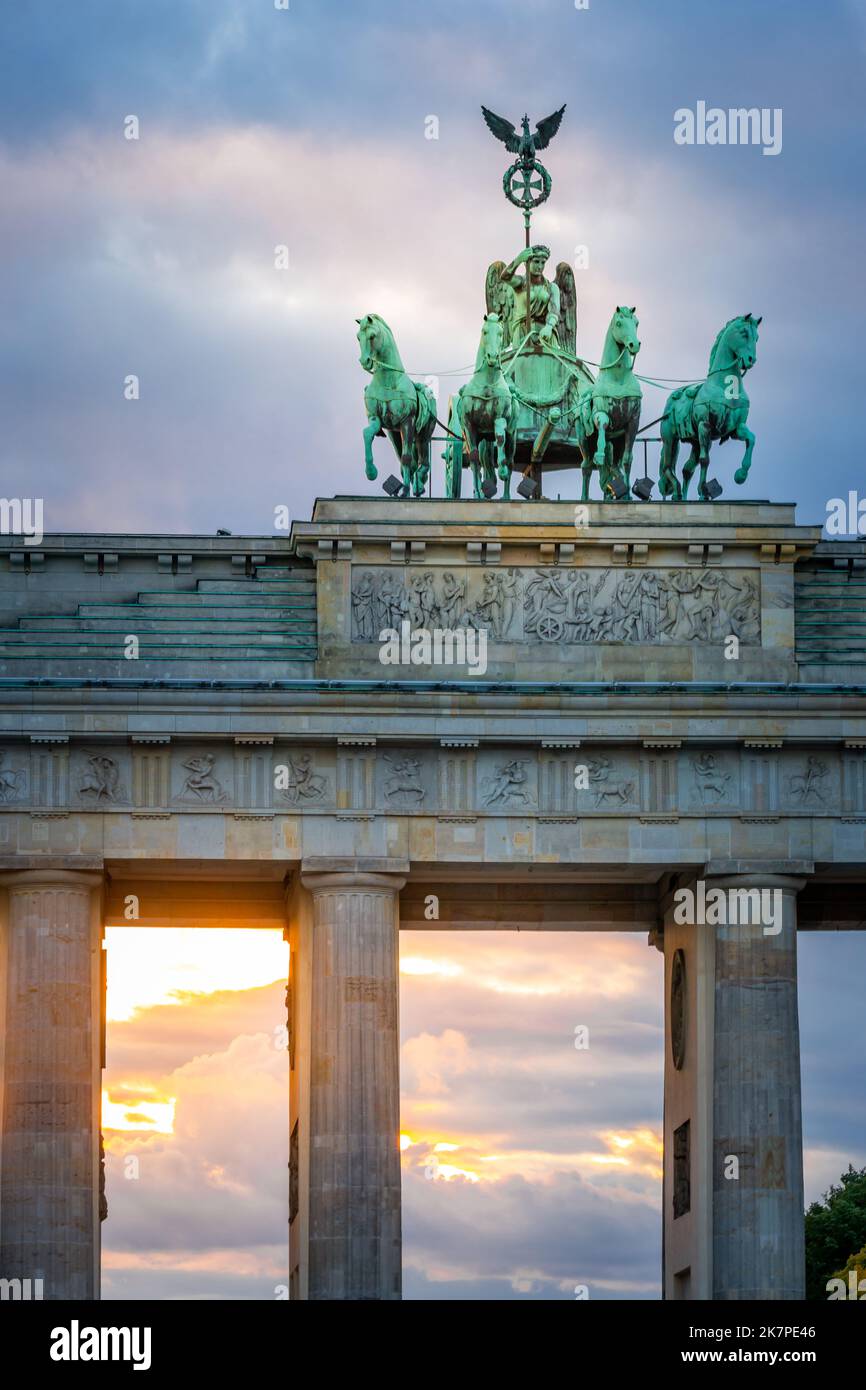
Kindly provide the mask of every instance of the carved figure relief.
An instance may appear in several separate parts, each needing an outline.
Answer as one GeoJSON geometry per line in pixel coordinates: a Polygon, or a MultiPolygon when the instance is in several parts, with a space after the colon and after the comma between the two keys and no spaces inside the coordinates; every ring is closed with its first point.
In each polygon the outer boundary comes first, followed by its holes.
{"type": "Polygon", "coordinates": [[[281,796],[292,804],[320,801],[325,797],[328,789],[328,781],[326,777],[315,772],[313,762],[310,754],[305,753],[287,757],[288,785],[280,791],[281,796]]]}
{"type": "Polygon", "coordinates": [[[728,786],[731,781],[731,774],[717,766],[716,755],[710,752],[703,752],[692,764],[695,783],[702,804],[707,805],[717,804],[725,799],[728,793],[728,786]]]}
{"type": "Polygon", "coordinates": [[[121,797],[122,793],[119,783],[119,769],[115,759],[101,754],[93,754],[86,757],[87,768],[78,789],[79,795],[91,799],[96,805],[104,802],[113,803],[121,797]]]}
{"type": "Polygon", "coordinates": [[[616,801],[623,805],[634,799],[635,779],[611,778],[611,760],[601,754],[597,758],[588,760],[588,778],[590,785],[590,790],[594,792],[596,808],[603,806],[607,800],[616,801]]]}
{"type": "Polygon", "coordinates": [[[513,569],[455,575],[453,570],[414,569],[407,575],[400,571],[361,571],[354,580],[351,597],[353,641],[376,642],[384,629],[399,629],[402,621],[408,620],[414,628],[455,630],[463,626],[486,631],[497,641],[510,639],[521,600],[522,580],[519,571],[513,569]]]}
{"type": "Polygon", "coordinates": [[[789,792],[802,804],[806,804],[813,798],[817,803],[826,804],[825,784],[829,771],[827,764],[823,763],[818,757],[811,755],[807,757],[805,772],[789,777],[789,792]]]}
{"type": "Polygon", "coordinates": [[[214,772],[215,757],[211,752],[183,761],[182,766],[189,773],[185,779],[178,799],[183,801],[213,804],[225,801],[228,796],[214,772]]]}
{"type": "Polygon", "coordinates": [[[558,567],[541,568],[405,569],[365,569],[354,572],[351,600],[353,641],[374,643],[384,629],[398,629],[405,618],[416,628],[453,630],[463,626],[487,631],[491,641],[521,641],[571,645],[623,642],[647,644],[718,644],[731,635],[750,645],[760,642],[760,598],[755,580],[745,571],[722,568],[639,569],[558,567]]]}
{"type": "Polygon", "coordinates": [[[749,643],[759,639],[759,612],[757,591],[753,581],[744,575],[737,579],[727,570],[670,570],[589,571],[552,569],[536,571],[526,586],[524,605],[524,634],[548,642],[588,643],[619,642],[654,644],[669,642],[702,643],[719,642],[732,634],[749,643]]]}
{"type": "Polygon", "coordinates": [[[515,759],[495,768],[493,777],[485,779],[484,805],[520,805],[530,808],[536,804],[527,786],[526,759],[515,759]]]}
{"type": "Polygon", "coordinates": [[[8,802],[18,799],[23,793],[23,788],[25,780],[25,773],[23,769],[13,769],[4,767],[6,755],[5,751],[0,750],[0,802],[8,802]]]}
{"type": "Polygon", "coordinates": [[[390,764],[392,771],[384,782],[384,794],[389,804],[404,805],[420,805],[426,794],[420,775],[420,760],[414,757],[393,758],[386,754],[385,761],[390,764]]]}

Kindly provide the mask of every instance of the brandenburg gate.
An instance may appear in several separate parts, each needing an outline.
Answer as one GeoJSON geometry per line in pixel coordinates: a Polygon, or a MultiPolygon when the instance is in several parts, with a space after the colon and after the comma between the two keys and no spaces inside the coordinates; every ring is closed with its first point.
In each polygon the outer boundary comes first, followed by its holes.
{"type": "Polygon", "coordinates": [[[283,927],[289,941],[290,1163],[288,1202],[291,1298],[398,1299],[401,1291],[397,945],[399,930],[637,931],[665,957],[664,1297],[687,1299],[796,1299],[803,1295],[803,1181],[797,986],[797,932],[861,927],[866,855],[866,548],[862,542],[822,541],[820,527],[796,524],[793,505],[758,502],[590,502],[439,500],[379,496],[323,499],[283,537],[47,535],[38,548],[5,536],[0,551],[0,1101],[0,1276],[43,1279],[46,1299],[98,1299],[101,1215],[100,1071],[104,1062],[103,929],[136,925],[283,927]],[[473,665],[416,642],[415,633],[483,634],[473,665]],[[399,654],[386,663],[383,632],[400,634],[399,654]]]}

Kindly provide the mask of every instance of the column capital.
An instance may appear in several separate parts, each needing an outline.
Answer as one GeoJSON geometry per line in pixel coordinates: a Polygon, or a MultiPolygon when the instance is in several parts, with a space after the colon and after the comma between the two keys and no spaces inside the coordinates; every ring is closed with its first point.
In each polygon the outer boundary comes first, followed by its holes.
{"type": "Polygon", "coordinates": [[[376,891],[386,894],[398,894],[406,882],[405,876],[392,873],[376,873],[347,871],[329,872],[317,871],[310,873],[302,873],[301,880],[303,886],[313,893],[328,891],[376,891]]]}
{"type": "Polygon", "coordinates": [[[371,890],[386,893],[398,893],[405,883],[409,869],[408,860],[382,857],[345,858],[322,856],[306,858],[302,861],[300,879],[304,887],[313,892],[326,891],[336,891],[371,890]]]}
{"type": "Polygon", "coordinates": [[[746,859],[720,858],[706,862],[702,872],[695,872],[695,878],[713,878],[721,886],[720,880],[749,880],[752,886],[771,886],[801,888],[814,873],[814,861],[802,859],[793,860],[779,859],[746,859]]]}
{"type": "Polygon", "coordinates": [[[104,875],[91,869],[74,870],[70,869],[58,869],[47,866],[43,868],[29,868],[6,872],[0,872],[0,886],[13,889],[30,890],[55,887],[73,887],[91,889],[101,887],[104,882],[104,875]]]}

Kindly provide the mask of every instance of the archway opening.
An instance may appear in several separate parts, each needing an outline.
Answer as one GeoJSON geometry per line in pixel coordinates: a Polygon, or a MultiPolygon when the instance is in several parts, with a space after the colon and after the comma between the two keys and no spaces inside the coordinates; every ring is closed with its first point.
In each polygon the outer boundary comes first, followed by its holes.
{"type": "Polygon", "coordinates": [[[288,1106],[285,993],[289,947],[278,930],[138,927],[108,928],[107,1044],[102,1107],[108,1217],[102,1226],[102,1298],[107,1299],[275,1299],[288,1284],[287,1222],[288,1106]]]}
{"type": "Polygon", "coordinates": [[[401,932],[401,1146],[403,1150],[403,1298],[414,1299],[652,1299],[661,1297],[662,1134],[664,1043],[663,959],[642,933],[406,930],[401,932]]]}

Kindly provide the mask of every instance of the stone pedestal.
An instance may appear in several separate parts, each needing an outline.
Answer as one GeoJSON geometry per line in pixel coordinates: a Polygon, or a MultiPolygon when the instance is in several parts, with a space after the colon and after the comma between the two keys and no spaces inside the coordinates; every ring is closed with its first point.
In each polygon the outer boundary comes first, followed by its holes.
{"type": "Polygon", "coordinates": [[[308,1297],[312,1299],[380,1300],[401,1298],[401,1183],[399,1141],[398,894],[405,878],[396,874],[345,871],[303,873],[302,882],[312,895],[314,906],[311,971],[308,1230],[308,1297]]]}
{"type": "Polygon", "coordinates": [[[6,874],[0,880],[7,893],[6,990],[0,1005],[4,1011],[5,1055],[0,1182],[0,1278],[42,1281],[42,1297],[53,1300],[87,1300],[99,1298],[99,1209],[101,941],[101,874],[42,869],[6,874]]]}
{"type": "Polygon", "coordinates": [[[787,875],[748,872],[691,879],[687,889],[707,905],[695,921],[677,923],[669,905],[664,926],[666,1001],[664,1154],[664,1297],[671,1299],[796,1299],[804,1297],[804,1230],[798,1005],[796,894],[804,879],[787,875]],[[711,904],[714,889],[725,893],[724,915],[717,921],[711,904]],[[760,913],[756,894],[767,894],[760,907],[778,912],[777,922],[760,913]]]}

